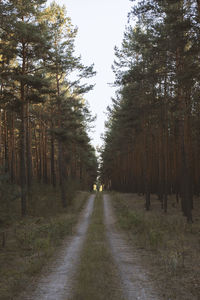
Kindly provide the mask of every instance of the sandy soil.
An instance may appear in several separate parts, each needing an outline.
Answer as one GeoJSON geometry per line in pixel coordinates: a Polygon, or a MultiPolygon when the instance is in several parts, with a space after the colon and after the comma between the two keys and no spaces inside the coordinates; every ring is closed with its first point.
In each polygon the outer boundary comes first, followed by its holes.
{"type": "Polygon", "coordinates": [[[111,201],[109,195],[104,195],[104,204],[105,222],[107,229],[107,236],[113,255],[115,261],[117,265],[120,274],[125,297],[128,300],[133,300],[137,299],[146,300],[155,300],[159,299],[155,289],[151,283],[150,276],[145,269],[142,268],[141,259],[137,251],[133,252],[133,250],[127,241],[126,237],[120,232],[116,230],[115,223],[115,219],[111,205],[111,201]]]}
{"type": "Polygon", "coordinates": [[[36,287],[28,287],[27,291],[18,298],[21,300],[66,300],[71,296],[72,292],[73,282],[76,271],[79,261],[80,255],[84,241],[86,237],[86,233],[90,222],[90,218],[93,210],[94,199],[94,195],[90,196],[90,197],[78,223],[76,232],[70,241],[68,238],[64,243],[61,249],[53,262],[45,271],[39,279],[36,287]],[[30,290],[33,290],[32,294],[29,296],[30,290]]]}

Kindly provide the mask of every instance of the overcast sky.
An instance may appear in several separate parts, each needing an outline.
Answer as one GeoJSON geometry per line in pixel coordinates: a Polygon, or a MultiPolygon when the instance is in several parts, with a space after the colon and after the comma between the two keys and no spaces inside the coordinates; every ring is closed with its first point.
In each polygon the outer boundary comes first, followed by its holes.
{"type": "Polygon", "coordinates": [[[67,7],[68,16],[71,17],[73,25],[78,26],[78,35],[76,41],[76,45],[77,53],[82,55],[82,62],[86,65],[95,64],[95,69],[97,73],[96,77],[92,80],[96,85],[92,91],[85,95],[85,97],[89,102],[92,113],[97,115],[95,132],[90,134],[93,140],[92,142],[94,146],[101,145],[102,143],[100,136],[104,131],[104,123],[106,119],[105,112],[107,107],[111,102],[111,97],[113,97],[115,93],[115,89],[107,84],[111,83],[115,80],[111,69],[114,59],[114,45],[120,46],[123,38],[123,34],[127,23],[127,16],[132,4],[129,0],[57,0],[57,4],[63,4],[67,7]]]}

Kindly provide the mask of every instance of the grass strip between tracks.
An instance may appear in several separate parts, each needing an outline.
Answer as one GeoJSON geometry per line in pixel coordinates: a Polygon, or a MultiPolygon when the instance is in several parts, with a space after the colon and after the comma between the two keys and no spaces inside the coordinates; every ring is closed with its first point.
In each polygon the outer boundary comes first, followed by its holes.
{"type": "Polygon", "coordinates": [[[112,256],[108,247],[106,237],[105,226],[103,220],[103,207],[102,194],[98,193],[95,199],[94,209],[90,225],[88,231],[86,241],[82,253],[81,260],[78,272],[77,281],[75,288],[74,296],[71,300],[81,300],[85,299],[90,300],[110,300],[108,299],[122,300],[121,292],[120,287],[119,280],[116,269],[113,262],[112,256]]]}

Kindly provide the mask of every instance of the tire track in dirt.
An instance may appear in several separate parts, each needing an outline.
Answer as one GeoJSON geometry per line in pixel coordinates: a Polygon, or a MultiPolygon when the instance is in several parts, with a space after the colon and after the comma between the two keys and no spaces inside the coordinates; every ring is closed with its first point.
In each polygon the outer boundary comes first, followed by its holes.
{"type": "Polygon", "coordinates": [[[115,219],[109,195],[104,195],[103,202],[104,200],[104,212],[105,222],[107,230],[107,236],[113,255],[115,261],[119,271],[121,278],[124,291],[125,299],[130,300],[158,300],[159,298],[151,283],[150,277],[141,265],[140,263],[141,259],[136,252],[134,253],[130,246],[127,243],[126,237],[122,233],[117,231],[115,225],[115,219]]]}
{"type": "Polygon", "coordinates": [[[61,250],[52,264],[49,266],[47,271],[43,274],[38,283],[36,288],[33,293],[29,296],[25,295],[21,296],[20,299],[29,300],[65,300],[70,298],[73,291],[74,278],[77,268],[83,244],[85,240],[88,227],[90,222],[90,218],[93,210],[94,200],[95,196],[93,194],[89,199],[79,221],[75,235],[63,245],[61,250]]]}

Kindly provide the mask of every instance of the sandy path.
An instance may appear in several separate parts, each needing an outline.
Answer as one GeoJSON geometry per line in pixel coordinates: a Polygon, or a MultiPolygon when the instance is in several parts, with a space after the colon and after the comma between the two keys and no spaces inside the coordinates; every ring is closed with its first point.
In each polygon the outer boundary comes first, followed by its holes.
{"type": "Polygon", "coordinates": [[[112,207],[110,198],[108,195],[104,195],[103,202],[104,200],[104,210],[105,222],[107,230],[107,235],[114,259],[119,270],[123,287],[125,299],[130,300],[140,299],[143,300],[157,300],[159,299],[151,284],[150,277],[146,270],[143,269],[140,263],[141,259],[138,253],[133,251],[133,249],[128,244],[126,239],[124,235],[116,230],[115,225],[115,220],[112,207]]]}
{"type": "Polygon", "coordinates": [[[79,261],[80,255],[84,241],[86,237],[86,233],[90,222],[90,218],[93,210],[94,198],[93,194],[89,199],[85,208],[82,214],[79,222],[77,226],[77,230],[74,236],[63,245],[61,250],[58,254],[55,261],[50,265],[47,271],[43,275],[40,280],[34,292],[30,296],[24,295],[20,297],[20,299],[33,300],[67,300],[71,297],[73,286],[73,280],[79,261]]]}

